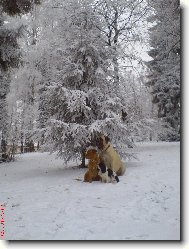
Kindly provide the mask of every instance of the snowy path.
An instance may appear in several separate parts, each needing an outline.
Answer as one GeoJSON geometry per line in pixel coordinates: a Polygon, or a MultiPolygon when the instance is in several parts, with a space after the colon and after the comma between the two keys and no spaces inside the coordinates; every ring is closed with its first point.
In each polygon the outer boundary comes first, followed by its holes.
{"type": "Polygon", "coordinates": [[[180,240],[180,172],[179,143],[155,143],[153,144],[145,144],[139,147],[140,152],[139,155],[140,161],[127,162],[128,168],[125,176],[121,176],[119,184],[104,184],[99,182],[87,183],[75,180],[76,178],[83,179],[85,169],[62,168],[62,160],[55,160],[53,155],[49,155],[46,153],[32,153],[19,156],[16,162],[7,164],[0,164],[0,204],[5,204],[5,225],[6,239],[17,240],[180,240]]]}

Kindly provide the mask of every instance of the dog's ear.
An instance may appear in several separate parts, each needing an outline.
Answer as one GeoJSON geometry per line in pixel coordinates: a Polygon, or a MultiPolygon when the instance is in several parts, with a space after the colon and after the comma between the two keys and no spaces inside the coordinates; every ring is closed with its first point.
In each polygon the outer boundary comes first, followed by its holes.
{"type": "Polygon", "coordinates": [[[105,136],[105,139],[106,143],[110,142],[110,138],[107,136],[105,136]]]}
{"type": "Polygon", "coordinates": [[[100,148],[102,151],[103,147],[103,139],[100,137],[99,137],[96,143],[96,144],[99,150],[100,148]]]}

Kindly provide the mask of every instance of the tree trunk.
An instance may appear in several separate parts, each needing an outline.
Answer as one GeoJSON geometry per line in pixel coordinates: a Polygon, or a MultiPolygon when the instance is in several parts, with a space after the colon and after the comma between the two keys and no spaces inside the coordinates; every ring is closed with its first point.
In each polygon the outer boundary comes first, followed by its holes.
{"type": "Polygon", "coordinates": [[[5,140],[5,139],[2,138],[1,143],[1,149],[2,153],[6,153],[6,148],[7,144],[5,140]]]}
{"type": "Polygon", "coordinates": [[[24,148],[23,137],[23,133],[21,131],[21,149],[20,150],[22,154],[24,152],[24,148]]]}
{"type": "Polygon", "coordinates": [[[118,12],[117,8],[113,9],[115,10],[114,17],[114,26],[113,26],[115,34],[114,35],[113,40],[115,53],[113,61],[114,61],[114,69],[115,77],[114,75],[115,79],[115,85],[117,85],[116,87],[118,86],[119,82],[119,66],[118,62],[117,47],[118,39],[119,35],[118,22],[118,12]]]}
{"type": "Polygon", "coordinates": [[[80,165],[78,166],[81,168],[86,168],[87,166],[85,164],[85,150],[82,150],[81,157],[82,161],[80,165]]]}
{"type": "MultiPolygon", "coordinates": [[[[152,102],[151,113],[151,118],[153,118],[154,110],[154,104],[152,102]]],[[[150,131],[150,135],[149,138],[151,142],[153,139],[153,133],[154,132],[150,131]]]]}

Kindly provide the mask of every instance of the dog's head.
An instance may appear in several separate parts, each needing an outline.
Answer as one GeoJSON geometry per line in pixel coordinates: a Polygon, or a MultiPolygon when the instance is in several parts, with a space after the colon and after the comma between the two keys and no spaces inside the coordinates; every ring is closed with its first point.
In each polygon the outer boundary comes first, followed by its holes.
{"type": "Polygon", "coordinates": [[[98,153],[96,149],[90,149],[86,151],[85,156],[86,159],[97,159],[98,157],[98,153]]]}
{"type": "Polygon", "coordinates": [[[105,149],[104,148],[108,143],[109,141],[110,143],[110,138],[107,136],[104,135],[100,136],[97,142],[97,147],[101,150],[105,149]]]}

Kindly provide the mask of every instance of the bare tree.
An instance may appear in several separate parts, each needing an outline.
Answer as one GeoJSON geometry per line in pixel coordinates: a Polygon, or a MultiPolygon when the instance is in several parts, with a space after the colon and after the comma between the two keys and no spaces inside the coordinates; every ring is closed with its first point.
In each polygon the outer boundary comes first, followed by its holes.
{"type": "MultiPolygon", "coordinates": [[[[104,24],[103,29],[99,27],[100,31],[105,35],[107,39],[105,41],[107,45],[112,47],[114,54],[114,77],[115,85],[119,85],[119,68],[120,66],[119,59],[123,57],[131,57],[134,55],[128,55],[125,50],[126,46],[129,46],[139,38],[139,30],[137,26],[141,25],[144,18],[147,14],[149,9],[148,2],[144,0],[115,0],[117,1],[109,0],[98,0],[94,8],[96,12],[100,15],[101,19],[104,24]],[[124,56],[121,54],[124,53],[124,56]]],[[[132,52],[134,53],[134,49],[132,52]]]]}

